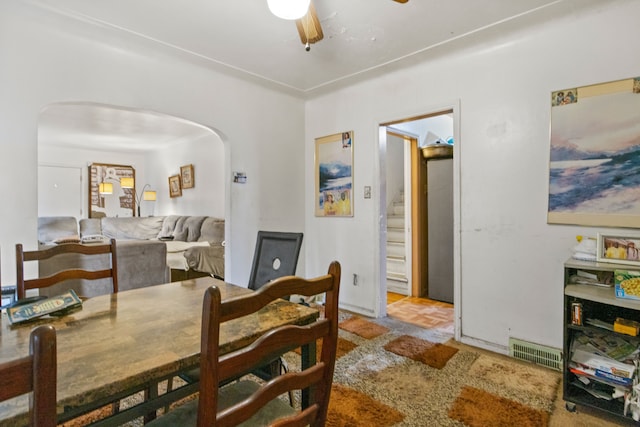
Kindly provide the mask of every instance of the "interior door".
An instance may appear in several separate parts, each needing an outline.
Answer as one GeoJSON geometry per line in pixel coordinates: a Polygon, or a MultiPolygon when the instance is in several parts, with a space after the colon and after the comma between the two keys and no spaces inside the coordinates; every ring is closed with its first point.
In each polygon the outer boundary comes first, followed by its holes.
{"type": "Polygon", "coordinates": [[[71,167],[40,165],[38,168],[38,217],[51,216],[72,216],[78,218],[83,218],[82,199],[82,170],[78,167],[71,167]]]}

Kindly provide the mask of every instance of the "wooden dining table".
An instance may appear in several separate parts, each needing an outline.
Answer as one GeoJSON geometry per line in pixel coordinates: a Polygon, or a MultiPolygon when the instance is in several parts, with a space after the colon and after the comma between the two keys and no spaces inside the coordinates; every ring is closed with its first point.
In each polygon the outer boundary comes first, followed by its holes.
{"type": "MultiPolygon", "coordinates": [[[[205,277],[98,296],[85,300],[80,310],[61,317],[45,317],[23,324],[11,324],[3,311],[0,321],[0,363],[27,355],[29,351],[29,334],[34,327],[41,324],[51,324],[57,331],[57,394],[58,422],[65,421],[145,389],[148,397],[141,406],[125,410],[113,417],[102,422],[103,425],[119,425],[127,420],[156,409],[197,391],[197,383],[177,389],[168,394],[156,393],[160,382],[199,365],[202,305],[205,289],[213,285],[220,288],[223,300],[253,291],[209,277],[205,277]]],[[[278,299],[255,314],[227,322],[221,327],[220,352],[224,354],[245,346],[269,329],[288,324],[304,325],[315,321],[320,314],[316,309],[278,299]]],[[[28,413],[28,395],[15,400],[0,403],[0,425],[26,425],[28,413]]],[[[315,349],[303,349],[303,365],[315,356],[315,349]]]]}

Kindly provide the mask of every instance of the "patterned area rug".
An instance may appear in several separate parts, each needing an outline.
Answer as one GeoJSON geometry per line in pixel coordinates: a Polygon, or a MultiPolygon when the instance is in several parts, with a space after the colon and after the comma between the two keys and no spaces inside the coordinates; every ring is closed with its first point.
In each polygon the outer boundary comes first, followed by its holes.
{"type": "Polygon", "coordinates": [[[382,426],[484,426],[548,426],[560,380],[559,373],[500,355],[488,355],[450,341],[450,335],[437,330],[427,330],[391,318],[367,319],[354,316],[348,331],[340,324],[340,337],[358,345],[337,360],[333,386],[340,387],[340,393],[332,394],[329,419],[352,419],[350,424],[331,424],[357,427],[382,426]],[[331,404],[343,396],[344,390],[354,390],[402,415],[402,420],[383,424],[366,422],[371,419],[370,413],[378,413],[379,409],[368,409],[370,405],[359,405],[344,409],[331,404]],[[370,339],[363,338],[360,329],[351,327],[356,324],[365,330],[371,329],[367,322],[386,328],[387,332],[370,339]],[[360,416],[352,417],[353,410],[356,406],[360,416]]]}
{"type": "Polygon", "coordinates": [[[391,341],[384,346],[384,349],[397,354],[425,364],[436,369],[442,369],[450,358],[458,352],[458,349],[442,344],[430,342],[419,338],[408,335],[404,335],[391,341]]]}
{"type": "Polygon", "coordinates": [[[355,316],[342,321],[339,325],[340,329],[353,333],[363,338],[370,339],[375,338],[388,332],[388,328],[372,322],[370,322],[360,317],[355,316]]]}

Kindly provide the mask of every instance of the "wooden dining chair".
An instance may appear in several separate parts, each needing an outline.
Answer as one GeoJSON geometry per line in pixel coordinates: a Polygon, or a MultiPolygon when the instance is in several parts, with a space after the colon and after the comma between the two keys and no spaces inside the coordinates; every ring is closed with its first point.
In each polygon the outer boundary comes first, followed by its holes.
{"type": "MultiPolygon", "coordinates": [[[[295,232],[285,232],[265,231],[259,230],[257,236],[248,288],[256,291],[272,280],[285,276],[295,276],[300,251],[303,239],[303,233],[295,232]]],[[[262,365],[252,373],[264,380],[268,380],[287,371],[286,364],[282,358],[278,358],[262,365]]],[[[200,374],[198,368],[183,373],[179,376],[186,382],[191,383],[199,381],[200,374]]]]}
{"type": "Polygon", "coordinates": [[[178,407],[148,424],[148,426],[208,426],[227,427],[241,425],[274,426],[276,421],[278,427],[307,425],[318,427],[325,425],[336,357],[338,326],[338,297],[341,271],[340,264],[335,261],[330,264],[328,274],[312,279],[289,276],[277,279],[265,285],[254,293],[240,296],[222,302],[219,290],[215,287],[208,288],[204,297],[201,338],[199,398],[178,407]],[[326,293],[325,315],[312,324],[304,326],[287,325],[270,330],[248,346],[219,357],[220,328],[222,324],[258,311],[273,301],[293,294],[309,296],[326,293]],[[294,349],[317,342],[322,346],[320,360],[298,372],[288,372],[262,384],[247,378],[218,387],[229,379],[240,377],[269,360],[294,349]],[[310,389],[309,405],[297,410],[278,397],[291,391],[310,389]]]}
{"type": "Polygon", "coordinates": [[[16,244],[17,298],[24,299],[28,289],[36,289],[45,288],[67,280],[78,279],[95,280],[107,278],[112,278],[112,293],[118,293],[116,240],[112,238],[109,244],[89,244],[67,243],[57,245],[46,249],[30,251],[24,251],[22,244],[16,244]],[[104,254],[110,254],[110,267],[91,270],[82,267],[83,262],[79,262],[79,266],[57,272],[48,276],[25,280],[24,273],[25,262],[47,260],[52,258],[65,256],[67,254],[77,254],[96,258],[104,254]]]}
{"type": "Polygon", "coordinates": [[[57,425],[56,404],[57,370],[56,330],[51,325],[42,325],[32,330],[30,337],[30,352],[27,356],[0,364],[0,401],[7,400],[27,393],[32,392],[29,405],[29,426],[42,427],[52,427],[57,425]]]}

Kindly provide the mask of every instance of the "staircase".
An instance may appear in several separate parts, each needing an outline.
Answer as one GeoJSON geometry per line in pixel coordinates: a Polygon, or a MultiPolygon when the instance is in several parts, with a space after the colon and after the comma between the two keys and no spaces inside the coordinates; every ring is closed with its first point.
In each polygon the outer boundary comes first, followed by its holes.
{"type": "Polygon", "coordinates": [[[387,270],[387,291],[409,296],[408,287],[408,280],[406,276],[405,230],[404,195],[401,193],[399,197],[392,203],[392,207],[387,211],[387,240],[386,244],[387,250],[387,256],[386,260],[387,270]]]}

